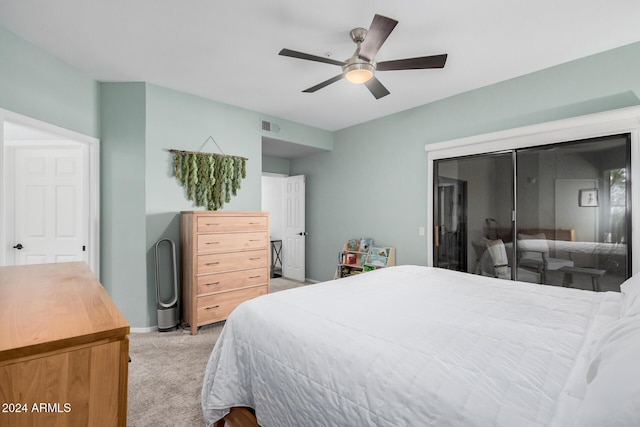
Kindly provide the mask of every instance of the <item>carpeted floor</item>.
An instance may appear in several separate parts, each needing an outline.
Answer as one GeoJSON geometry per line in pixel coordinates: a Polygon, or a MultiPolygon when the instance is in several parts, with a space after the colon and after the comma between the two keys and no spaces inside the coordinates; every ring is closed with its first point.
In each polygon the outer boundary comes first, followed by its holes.
{"type": "Polygon", "coordinates": [[[310,284],[309,282],[302,282],[286,278],[271,278],[271,292],[275,292],[279,291],[298,287],[310,284]]]}
{"type": "MultiPolygon", "coordinates": [[[[190,335],[188,330],[177,330],[168,332],[130,333],[130,354],[128,394],[128,425],[134,427],[161,426],[181,426],[188,427],[204,425],[200,402],[200,395],[205,367],[212,349],[222,329],[224,322],[201,327],[195,336],[190,335]]],[[[309,284],[282,278],[276,278],[271,280],[271,293],[309,284]]]]}

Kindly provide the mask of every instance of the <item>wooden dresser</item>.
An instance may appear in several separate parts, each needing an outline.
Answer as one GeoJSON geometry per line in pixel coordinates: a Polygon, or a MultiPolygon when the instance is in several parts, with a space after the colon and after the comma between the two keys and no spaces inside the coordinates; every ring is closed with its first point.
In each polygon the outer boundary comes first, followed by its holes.
{"type": "Polygon", "coordinates": [[[127,413],[128,351],[129,325],[112,301],[103,287],[84,262],[0,267],[0,406],[0,426],[125,426],[127,413]]]}
{"type": "Polygon", "coordinates": [[[190,211],[181,213],[182,303],[182,313],[183,323],[190,325],[192,335],[196,333],[199,326],[225,320],[236,307],[244,301],[269,292],[270,249],[268,212],[244,211],[190,211]]]}

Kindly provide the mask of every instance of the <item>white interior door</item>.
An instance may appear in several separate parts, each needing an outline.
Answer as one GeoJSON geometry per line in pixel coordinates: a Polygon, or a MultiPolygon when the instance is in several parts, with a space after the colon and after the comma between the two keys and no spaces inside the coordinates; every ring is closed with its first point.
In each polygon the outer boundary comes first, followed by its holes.
{"type": "Polygon", "coordinates": [[[88,239],[89,229],[87,193],[85,182],[88,182],[88,155],[81,144],[56,147],[32,146],[28,147],[18,146],[12,147],[12,178],[13,206],[7,206],[9,213],[9,219],[13,224],[13,243],[9,251],[13,253],[13,263],[17,265],[77,261],[88,261],[88,239]]]}
{"type": "Polygon", "coordinates": [[[284,178],[284,233],[282,253],[283,259],[283,276],[292,279],[301,281],[305,281],[305,242],[306,238],[305,223],[305,175],[299,175],[284,178]]]}

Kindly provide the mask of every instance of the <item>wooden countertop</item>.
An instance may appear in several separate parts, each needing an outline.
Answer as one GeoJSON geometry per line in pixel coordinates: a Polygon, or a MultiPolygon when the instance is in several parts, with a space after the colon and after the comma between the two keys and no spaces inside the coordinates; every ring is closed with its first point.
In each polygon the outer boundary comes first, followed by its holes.
{"type": "Polygon", "coordinates": [[[0,267],[0,362],[20,357],[57,350],[61,348],[90,343],[102,340],[106,342],[121,339],[130,333],[130,327],[103,287],[84,262],[65,263],[4,267],[0,267]]]}

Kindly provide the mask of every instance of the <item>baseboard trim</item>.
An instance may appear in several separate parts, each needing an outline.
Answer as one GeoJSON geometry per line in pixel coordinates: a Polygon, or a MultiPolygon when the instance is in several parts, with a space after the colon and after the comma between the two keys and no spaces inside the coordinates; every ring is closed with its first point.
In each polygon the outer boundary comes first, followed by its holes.
{"type": "Polygon", "coordinates": [[[157,324],[156,326],[146,327],[143,328],[135,327],[130,328],[130,332],[133,333],[143,333],[154,332],[158,330],[157,324]]]}

